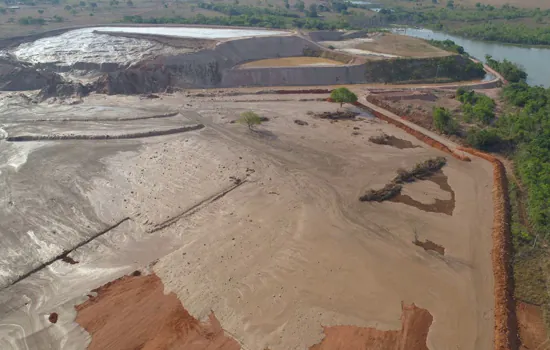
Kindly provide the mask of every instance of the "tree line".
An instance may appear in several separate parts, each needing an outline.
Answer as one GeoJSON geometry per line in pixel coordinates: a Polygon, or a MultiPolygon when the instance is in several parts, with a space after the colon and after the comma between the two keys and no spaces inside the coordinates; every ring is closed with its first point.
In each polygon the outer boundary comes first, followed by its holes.
{"type": "Polygon", "coordinates": [[[293,18],[271,15],[241,15],[228,17],[217,16],[209,17],[199,14],[194,17],[185,18],[179,16],[169,17],[154,17],[144,18],[141,16],[124,16],[122,21],[126,23],[134,23],[139,24],[143,23],[152,24],[191,24],[214,25],[231,26],[258,27],[282,29],[295,27],[299,28],[319,30],[352,29],[359,29],[350,24],[345,18],[341,17],[335,20],[331,20],[312,18],[293,18]]]}

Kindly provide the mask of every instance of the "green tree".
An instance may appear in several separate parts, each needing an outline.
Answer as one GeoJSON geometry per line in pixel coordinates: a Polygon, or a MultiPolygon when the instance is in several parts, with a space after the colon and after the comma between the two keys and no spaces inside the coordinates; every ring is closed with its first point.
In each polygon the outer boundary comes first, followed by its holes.
{"type": "Polygon", "coordinates": [[[344,87],[343,87],[332,90],[330,97],[332,101],[339,103],[340,103],[340,107],[342,107],[343,103],[353,103],[357,102],[358,98],[356,94],[352,92],[348,89],[344,87]]]}
{"type": "Polygon", "coordinates": [[[449,110],[445,108],[441,107],[434,107],[433,114],[433,124],[436,129],[441,132],[447,134],[454,134],[457,132],[458,126],[456,122],[453,118],[449,110]]]}
{"type": "Polygon", "coordinates": [[[43,9],[40,9],[36,11],[41,15],[45,12],[44,11],[43,9]]]}
{"type": "Polygon", "coordinates": [[[298,11],[303,12],[304,12],[305,8],[305,4],[303,0],[297,0],[294,6],[298,11]]]}
{"type": "Polygon", "coordinates": [[[254,130],[255,125],[259,125],[262,123],[262,119],[259,115],[252,111],[246,111],[241,114],[241,118],[238,121],[243,124],[246,124],[250,130],[254,130]]]}

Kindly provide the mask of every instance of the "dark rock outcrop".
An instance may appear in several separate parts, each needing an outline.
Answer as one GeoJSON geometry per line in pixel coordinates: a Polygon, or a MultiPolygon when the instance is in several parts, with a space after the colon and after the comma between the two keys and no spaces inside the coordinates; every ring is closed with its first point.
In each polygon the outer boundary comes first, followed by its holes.
{"type": "Polygon", "coordinates": [[[42,101],[52,97],[66,98],[71,97],[82,97],[86,96],[93,90],[94,86],[90,84],[84,85],[80,83],[76,83],[60,81],[55,81],[42,88],[38,95],[38,99],[42,101]]]}
{"type": "Polygon", "coordinates": [[[8,57],[2,57],[0,60],[0,90],[7,91],[20,91],[37,90],[53,84],[57,84],[63,82],[62,77],[55,73],[37,69],[29,65],[13,60],[8,57]]]}

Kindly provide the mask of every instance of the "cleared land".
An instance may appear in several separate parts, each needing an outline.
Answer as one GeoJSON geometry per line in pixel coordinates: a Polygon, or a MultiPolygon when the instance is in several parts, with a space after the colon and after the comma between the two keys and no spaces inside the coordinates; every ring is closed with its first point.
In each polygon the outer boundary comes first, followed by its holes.
{"type": "Polygon", "coordinates": [[[280,67],[303,66],[328,66],[343,65],[343,63],[338,61],[333,60],[319,57],[289,57],[287,58],[281,58],[267,59],[250,62],[240,65],[239,68],[271,67],[280,67]]]}
{"type": "Polygon", "coordinates": [[[354,47],[358,49],[382,53],[406,57],[415,57],[419,58],[432,57],[441,57],[450,55],[450,53],[444,50],[435,47],[431,45],[424,40],[407,36],[387,33],[383,33],[374,37],[372,41],[362,42],[354,47]]]}
{"type": "Polygon", "coordinates": [[[449,199],[449,187],[455,193],[452,214],[426,211],[404,202],[365,203],[357,200],[367,189],[381,187],[393,178],[398,168],[410,169],[417,163],[446,154],[429,147],[400,130],[362,113],[356,120],[326,120],[308,114],[338,110],[338,105],[316,100],[327,95],[294,95],[246,94],[234,89],[208,94],[193,92],[143,100],[136,96],[92,95],[78,104],[31,104],[19,94],[0,95],[0,117],[6,132],[58,134],[68,130],[56,121],[32,122],[45,116],[62,119],[101,117],[102,121],[72,121],[72,134],[106,133],[105,129],[130,130],[158,130],[174,125],[206,125],[203,129],[178,134],[128,140],[61,140],[16,143],[2,142],[0,179],[8,200],[0,202],[2,276],[24,274],[32,259],[47,260],[67,249],[70,259],[57,260],[16,284],[0,291],[0,349],[44,349],[43,344],[81,348],[91,340],[74,319],[92,334],[91,343],[111,344],[123,337],[112,329],[130,329],[141,344],[158,344],[186,334],[175,330],[159,340],[149,326],[167,329],[156,320],[156,310],[169,310],[173,321],[185,316],[194,340],[202,329],[232,346],[234,338],[245,349],[325,349],[335,335],[344,350],[352,348],[358,333],[367,349],[377,339],[385,344],[418,344],[410,349],[490,349],[493,335],[493,282],[490,252],[492,244],[491,164],[479,159],[466,163],[449,157],[443,170],[446,185],[426,181],[404,186],[406,196],[425,204],[449,199]],[[252,110],[270,119],[253,132],[234,121],[245,110],[252,110]],[[369,138],[384,133],[419,147],[402,148],[368,142],[369,138]],[[89,291],[139,268],[160,278],[135,276],[92,293],[89,291]],[[444,249],[445,256],[417,244],[429,241],[444,249]],[[172,112],[179,114],[150,119],[119,120],[123,118],[162,115],[172,112]],[[136,307],[144,323],[134,320],[132,306],[136,307]],[[73,251],[71,247],[96,235],[94,239],[73,251]],[[117,119],[109,129],[101,125],[109,118],[117,119]],[[28,184],[34,184],[33,196],[28,196],[28,184]],[[161,289],[175,294],[160,297],[161,289]],[[159,308],[146,308],[150,299],[159,308]],[[297,125],[295,119],[306,121],[309,125],[297,125]]]}

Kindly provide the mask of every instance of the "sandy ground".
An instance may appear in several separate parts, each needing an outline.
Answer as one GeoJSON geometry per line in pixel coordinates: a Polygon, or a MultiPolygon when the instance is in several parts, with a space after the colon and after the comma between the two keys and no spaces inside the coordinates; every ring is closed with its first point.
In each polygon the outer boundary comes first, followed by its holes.
{"type": "MultiPolygon", "coordinates": [[[[450,158],[443,172],[456,197],[452,214],[425,211],[404,203],[362,203],[357,198],[370,188],[385,185],[398,168],[409,168],[419,161],[443,154],[399,130],[364,114],[356,121],[333,121],[316,119],[307,113],[336,110],[338,105],[311,100],[311,95],[254,95],[198,97],[177,94],[151,100],[128,97],[91,96],[78,105],[28,105],[22,110],[23,99],[12,98],[9,103],[0,99],[0,118],[7,133],[24,129],[16,119],[40,119],[44,115],[78,119],[93,116],[144,116],[178,111],[178,117],[157,119],[157,129],[176,123],[185,124],[204,123],[205,129],[181,134],[135,140],[30,142],[14,144],[1,140],[3,195],[0,249],[11,252],[10,260],[2,252],[5,284],[98,233],[102,234],[68,254],[77,264],[57,260],[14,285],[0,290],[0,349],[55,349],[83,349],[103,331],[97,323],[108,309],[125,308],[106,287],[99,290],[99,302],[80,309],[78,326],[74,306],[86,301],[91,290],[155,261],[149,269],[161,278],[172,309],[180,311],[173,294],[196,321],[218,329],[210,315],[214,314],[222,329],[245,349],[304,349],[329,340],[336,326],[349,325],[369,334],[369,329],[390,333],[395,340],[403,326],[403,304],[422,308],[420,319],[434,318],[413,334],[427,334],[423,343],[430,349],[490,349],[492,342],[493,288],[491,262],[491,165],[479,159],[466,163],[450,158]],[[249,109],[270,119],[254,132],[232,121],[249,109]],[[369,143],[368,138],[383,132],[420,146],[406,149],[369,143]],[[429,240],[446,248],[443,256],[413,244],[414,239],[429,240]],[[59,315],[55,325],[48,320],[53,312],[59,315]],[[295,118],[309,122],[307,126],[296,125],[295,118]],[[29,197],[29,185],[37,190],[29,197]]],[[[425,180],[420,186],[405,186],[406,194],[422,204],[450,199],[447,192],[425,180]]],[[[152,128],[150,119],[119,122],[118,128],[152,128]]],[[[73,133],[106,130],[93,122],[75,123],[73,133]]],[[[108,317],[118,327],[132,327],[131,317],[108,317]]],[[[55,121],[38,128],[33,132],[57,132],[55,121]]],[[[143,290],[158,297],[159,281],[143,290]]],[[[146,294],[134,301],[136,305],[146,302],[146,294]]],[[[150,333],[139,333],[140,339],[150,338],[150,333]]],[[[110,344],[109,334],[99,344],[110,344]]]]}

